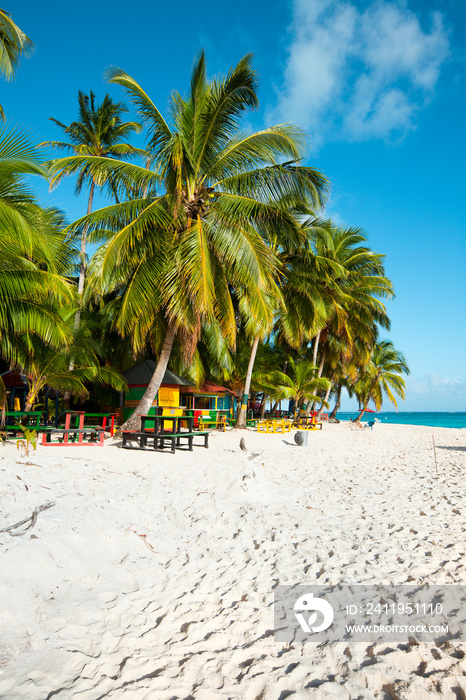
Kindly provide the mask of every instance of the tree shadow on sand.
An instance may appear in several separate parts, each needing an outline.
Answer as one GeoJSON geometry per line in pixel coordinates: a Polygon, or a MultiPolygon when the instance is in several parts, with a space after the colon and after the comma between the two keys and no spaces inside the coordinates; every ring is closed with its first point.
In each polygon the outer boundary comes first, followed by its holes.
{"type": "Polygon", "coordinates": [[[439,449],[443,449],[455,451],[465,451],[466,453],[466,446],[443,446],[437,445],[436,448],[439,449]]]}

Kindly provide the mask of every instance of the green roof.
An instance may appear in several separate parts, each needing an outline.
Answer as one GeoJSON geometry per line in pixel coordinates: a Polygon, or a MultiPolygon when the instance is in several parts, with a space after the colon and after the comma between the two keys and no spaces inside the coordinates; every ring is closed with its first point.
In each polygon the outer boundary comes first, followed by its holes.
{"type": "MultiPolygon", "coordinates": [[[[126,380],[129,386],[134,385],[148,385],[150,380],[152,377],[156,367],[156,362],[152,360],[145,360],[123,373],[126,380]]],[[[162,385],[169,385],[190,386],[194,385],[191,382],[181,377],[167,369],[163,378],[162,385]]]]}

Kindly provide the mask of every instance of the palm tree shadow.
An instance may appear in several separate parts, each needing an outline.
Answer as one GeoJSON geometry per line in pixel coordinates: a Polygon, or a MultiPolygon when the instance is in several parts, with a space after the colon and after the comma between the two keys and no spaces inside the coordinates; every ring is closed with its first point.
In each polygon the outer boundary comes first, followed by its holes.
{"type": "Polygon", "coordinates": [[[436,448],[439,449],[444,449],[454,451],[466,451],[466,446],[441,446],[437,445],[436,448]]]}

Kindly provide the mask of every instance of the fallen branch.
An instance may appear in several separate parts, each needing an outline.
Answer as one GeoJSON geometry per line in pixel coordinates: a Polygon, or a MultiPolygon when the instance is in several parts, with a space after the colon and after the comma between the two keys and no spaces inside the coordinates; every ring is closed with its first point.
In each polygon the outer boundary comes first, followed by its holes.
{"type": "Polygon", "coordinates": [[[30,517],[23,520],[7,528],[1,529],[0,533],[8,532],[12,536],[22,536],[36,524],[38,515],[39,513],[48,509],[55,506],[56,502],[49,502],[42,505],[35,509],[30,517]],[[29,522],[29,525],[22,532],[16,533],[12,533],[11,531],[29,522]]]}

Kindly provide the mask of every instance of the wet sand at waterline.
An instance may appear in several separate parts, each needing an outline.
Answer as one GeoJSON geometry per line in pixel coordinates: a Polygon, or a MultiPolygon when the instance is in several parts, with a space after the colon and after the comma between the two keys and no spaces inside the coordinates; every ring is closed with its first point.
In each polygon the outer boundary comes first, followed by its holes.
{"type": "Polygon", "coordinates": [[[307,447],[294,445],[293,433],[269,435],[248,431],[211,434],[210,448],[172,454],[118,449],[119,441],[106,440],[105,447],[41,447],[22,459],[12,442],[0,448],[1,530],[31,516],[35,509],[52,501],[55,505],[38,513],[36,524],[21,537],[0,533],[0,699],[16,700],[128,698],[158,700],[274,699],[389,699],[466,698],[466,642],[407,644],[278,644],[273,639],[273,588],[279,584],[398,584],[405,583],[466,584],[465,498],[466,430],[376,424],[373,430],[354,430],[343,422],[309,434],[307,447]],[[243,435],[249,452],[238,449],[243,435]],[[431,435],[436,441],[437,474],[431,435]]]}

